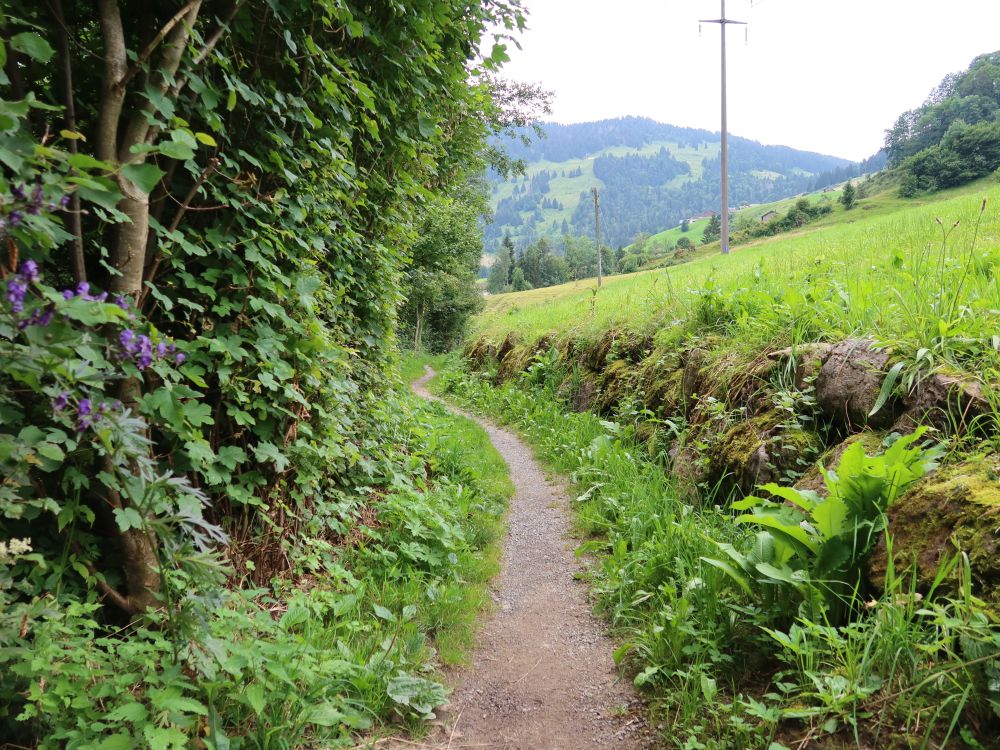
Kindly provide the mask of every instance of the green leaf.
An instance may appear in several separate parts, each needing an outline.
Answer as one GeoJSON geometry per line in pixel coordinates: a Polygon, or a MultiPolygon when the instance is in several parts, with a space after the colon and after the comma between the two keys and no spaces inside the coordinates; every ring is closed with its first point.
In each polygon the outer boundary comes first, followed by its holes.
{"type": "Polygon", "coordinates": [[[436,125],[434,121],[421,113],[418,117],[418,128],[421,136],[425,138],[430,138],[436,133],[436,125]]]}
{"type": "Polygon", "coordinates": [[[203,704],[192,698],[181,695],[179,690],[170,688],[158,691],[151,691],[151,700],[154,706],[160,710],[181,713],[207,715],[207,710],[203,704]]]}
{"type": "Polygon", "coordinates": [[[774,483],[762,485],[762,489],[795,505],[808,512],[814,507],[817,497],[801,492],[793,488],[780,486],[774,483]]]}
{"type": "Polygon", "coordinates": [[[107,714],[104,718],[111,721],[127,721],[135,723],[144,721],[148,716],[148,712],[146,708],[143,704],[136,701],[131,701],[116,708],[107,714]]]}
{"type": "Polygon", "coordinates": [[[203,144],[211,147],[215,147],[218,145],[215,139],[209,134],[202,132],[196,132],[195,137],[199,142],[203,144]]]}
{"type": "Polygon", "coordinates": [[[393,613],[389,609],[374,603],[373,608],[375,615],[381,619],[392,622],[396,619],[393,613]]]}
{"type": "Polygon", "coordinates": [[[890,397],[901,372],[906,362],[899,362],[891,368],[883,382],[880,392],[876,401],[868,415],[870,417],[877,413],[883,407],[890,397]]]}
{"type": "Polygon", "coordinates": [[[795,587],[801,586],[806,581],[794,577],[793,572],[790,568],[786,567],[779,568],[773,565],[766,563],[759,563],[755,566],[759,572],[774,580],[789,584],[795,587]]]}
{"type": "Polygon", "coordinates": [[[725,572],[730,578],[734,582],[749,595],[752,595],[752,590],[746,578],[730,564],[725,561],[701,556],[701,560],[725,572]]]}
{"type": "Polygon", "coordinates": [[[429,715],[434,707],[443,704],[447,698],[447,694],[443,686],[438,683],[401,672],[397,677],[393,678],[387,686],[387,693],[390,698],[400,704],[409,706],[421,714],[429,715]]]}
{"type": "Polygon", "coordinates": [[[166,157],[179,160],[187,160],[193,158],[195,153],[194,149],[189,145],[175,141],[166,141],[159,144],[158,150],[166,157]]]}
{"type": "Polygon", "coordinates": [[[491,52],[490,59],[494,65],[500,65],[510,60],[509,54],[507,52],[507,45],[500,43],[495,43],[491,52]]]}
{"type": "Polygon", "coordinates": [[[48,62],[54,55],[54,49],[50,46],[46,40],[39,35],[32,32],[23,32],[10,38],[9,43],[12,49],[23,53],[35,60],[44,63],[48,62]]]}
{"type": "Polygon", "coordinates": [[[189,130],[183,128],[179,128],[171,131],[171,139],[172,141],[189,147],[193,149],[197,148],[197,141],[195,135],[189,130]]]}
{"type": "Polygon", "coordinates": [[[120,531],[124,532],[134,528],[138,529],[143,527],[143,518],[134,508],[127,507],[123,508],[117,508],[111,509],[120,531]]]}
{"type": "Polygon", "coordinates": [[[751,515],[741,515],[734,519],[734,523],[753,523],[770,528],[798,542],[814,553],[818,551],[815,542],[805,530],[796,524],[784,522],[780,519],[769,515],[753,514],[751,515]]]}
{"type": "Polygon", "coordinates": [[[56,462],[60,462],[64,460],[65,454],[61,447],[52,443],[43,442],[35,446],[35,451],[41,456],[56,462]]]}
{"type": "Polygon", "coordinates": [[[114,168],[111,164],[97,159],[85,153],[76,153],[69,156],[66,162],[72,167],[79,170],[86,170],[93,169],[110,171],[114,168]]]}
{"type": "Polygon", "coordinates": [[[346,718],[345,714],[333,705],[328,703],[314,708],[308,715],[308,719],[309,723],[320,726],[331,727],[336,726],[341,723],[346,718]]]}
{"type": "Polygon", "coordinates": [[[186,734],[175,728],[171,727],[157,727],[150,725],[146,725],[142,731],[148,743],[150,750],[185,750],[188,746],[186,734]]]}
{"type": "Polygon", "coordinates": [[[237,95],[235,89],[231,89],[228,94],[226,107],[227,111],[232,111],[235,107],[237,103],[237,95]]]}
{"type": "Polygon", "coordinates": [[[274,463],[276,471],[283,472],[289,465],[290,459],[282,453],[277,446],[269,442],[263,442],[253,449],[255,457],[258,461],[265,462],[269,461],[274,463]]]}
{"type": "Polygon", "coordinates": [[[255,713],[259,714],[263,712],[265,704],[265,697],[264,688],[260,683],[256,682],[247,687],[245,694],[246,700],[255,713]]]}
{"type": "Polygon", "coordinates": [[[130,164],[122,166],[121,174],[131,181],[145,193],[150,194],[166,173],[154,164],[130,164]]]}

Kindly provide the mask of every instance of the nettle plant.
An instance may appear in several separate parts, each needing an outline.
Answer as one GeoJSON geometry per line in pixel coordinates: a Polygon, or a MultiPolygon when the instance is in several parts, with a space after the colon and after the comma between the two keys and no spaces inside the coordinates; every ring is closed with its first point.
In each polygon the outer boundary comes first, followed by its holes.
{"type": "Polygon", "coordinates": [[[922,446],[920,441],[926,430],[923,426],[910,435],[899,437],[879,456],[867,456],[862,441],[854,442],[843,454],[836,470],[821,467],[828,493],[826,498],[813,491],[767,484],[761,488],[773,496],[769,499],[753,496],[732,504],[733,510],[750,511],[734,518],[734,523],[759,528],[748,549],[741,550],[728,543],[717,544],[727,559],[702,558],[722,570],[744,591],[788,604],[789,600],[799,599],[804,615],[814,620],[825,618],[835,624],[845,621],[865,587],[868,557],[887,525],[886,511],[910,484],[936,467],[943,453],[942,446],[922,446]]]}

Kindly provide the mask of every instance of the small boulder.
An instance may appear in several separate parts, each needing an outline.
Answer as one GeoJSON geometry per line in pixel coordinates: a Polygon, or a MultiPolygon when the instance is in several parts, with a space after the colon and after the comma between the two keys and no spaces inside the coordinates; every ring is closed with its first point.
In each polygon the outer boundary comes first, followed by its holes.
{"type": "Polygon", "coordinates": [[[983,383],[970,378],[940,373],[935,373],[921,381],[904,399],[904,410],[893,426],[892,430],[905,434],[913,431],[921,424],[930,425],[947,434],[962,434],[972,429],[977,422],[990,413],[990,405],[983,393],[983,383]]]}
{"type": "Polygon", "coordinates": [[[869,415],[879,397],[889,356],[888,351],[875,349],[873,341],[868,339],[849,339],[834,345],[827,354],[819,371],[816,383],[816,398],[825,415],[853,429],[869,426],[875,429],[883,429],[893,424],[897,411],[896,399],[890,398],[875,415],[869,415]]]}
{"type": "MultiPolygon", "coordinates": [[[[995,609],[1000,608],[1000,480],[1000,453],[993,453],[940,469],[922,479],[899,499],[888,511],[889,530],[893,543],[893,560],[897,575],[904,575],[915,564],[918,585],[926,590],[933,581],[942,562],[960,552],[969,555],[975,594],[989,603],[995,609]]],[[[883,584],[888,564],[887,548],[884,540],[878,544],[871,561],[871,579],[877,587],[883,584]]]]}

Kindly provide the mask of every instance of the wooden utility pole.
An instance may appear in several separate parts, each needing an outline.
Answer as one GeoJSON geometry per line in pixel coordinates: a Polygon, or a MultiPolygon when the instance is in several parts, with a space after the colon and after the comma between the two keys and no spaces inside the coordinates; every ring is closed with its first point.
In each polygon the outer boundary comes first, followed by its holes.
{"type": "Polygon", "coordinates": [[[721,35],[721,181],[721,234],[720,241],[722,254],[728,254],[730,250],[729,243],[729,190],[728,167],[727,93],[726,26],[730,24],[746,25],[745,22],[726,19],[725,0],[721,0],[721,17],[717,19],[702,19],[700,23],[714,23],[720,25],[721,35]]]}
{"type": "Polygon", "coordinates": [[[597,263],[598,287],[602,287],[602,258],[600,238],[599,198],[599,192],[596,187],[592,189],[594,200],[595,234],[596,259],[597,263]]]}

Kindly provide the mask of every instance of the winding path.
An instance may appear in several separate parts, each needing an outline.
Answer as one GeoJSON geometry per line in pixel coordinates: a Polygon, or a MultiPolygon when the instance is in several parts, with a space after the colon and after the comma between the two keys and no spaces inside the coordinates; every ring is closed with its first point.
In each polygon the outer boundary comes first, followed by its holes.
{"type": "MultiPolygon", "coordinates": [[[[507,462],[516,491],[511,501],[501,572],[493,584],[493,597],[497,606],[480,631],[471,666],[452,675],[457,686],[435,732],[421,743],[408,742],[400,747],[450,748],[490,748],[498,750],[584,750],[605,748],[636,750],[652,746],[643,718],[646,710],[628,680],[619,679],[611,656],[614,645],[590,610],[585,585],[574,578],[581,568],[569,535],[569,496],[563,484],[548,480],[527,446],[514,434],[464,413],[485,428],[491,441],[507,462]]],[[[423,398],[436,399],[425,386],[435,373],[428,366],[426,375],[412,384],[413,391],[423,398]]]]}

